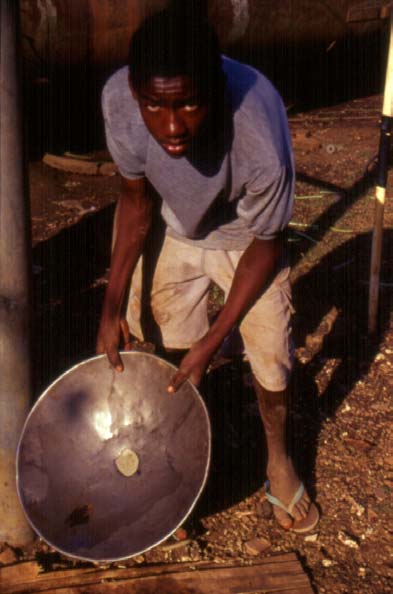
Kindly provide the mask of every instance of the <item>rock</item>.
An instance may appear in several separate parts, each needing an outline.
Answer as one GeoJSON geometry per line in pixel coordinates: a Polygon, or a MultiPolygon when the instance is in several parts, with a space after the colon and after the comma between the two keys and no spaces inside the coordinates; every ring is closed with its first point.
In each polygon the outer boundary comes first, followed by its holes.
{"type": "Polygon", "coordinates": [[[182,526],[175,531],[173,535],[175,539],[179,541],[183,541],[187,540],[188,536],[187,532],[182,526]]]}
{"type": "Polygon", "coordinates": [[[313,533],[315,534],[310,534],[306,536],[305,535],[304,541],[307,542],[316,542],[318,539],[318,533],[313,533]]]}
{"type": "Polygon", "coordinates": [[[322,562],[323,567],[330,567],[336,564],[333,560],[329,559],[323,559],[322,562]]]}
{"type": "Polygon", "coordinates": [[[346,546],[354,549],[358,549],[359,545],[357,541],[351,536],[346,533],[339,531],[338,534],[338,538],[340,542],[346,546]]]}
{"type": "Polygon", "coordinates": [[[256,511],[258,516],[264,519],[270,519],[273,515],[273,513],[271,505],[265,498],[264,500],[258,503],[256,507],[256,511]]]}
{"type": "Polygon", "coordinates": [[[248,541],[244,543],[244,550],[248,555],[257,556],[259,555],[271,547],[270,541],[264,538],[260,537],[261,538],[255,538],[248,541]]]}
{"type": "Polygon", "coordinates": [[[352,514],[356,514],[359,518],[360,517],[365,513],[365,508],[356,501],[353,497],[348,494],[344,494],[344,498],[351,506],[350,510],[352,514]]]}
{"type": "Polygon", "coordinates": [[[375,487],[374,493],[377,499],[381,500],[385,499],[386,495],[386,493],[385,489],[381,487],[377,487],[376,489],[375,487]]]}
{"type": "Polygon", "coordinates": [[[112,162],[104,162],[99,165],[98,172],[101,175],[108,176],[112,176],[116,174],[117,172],[117,166],[112,162]]]}

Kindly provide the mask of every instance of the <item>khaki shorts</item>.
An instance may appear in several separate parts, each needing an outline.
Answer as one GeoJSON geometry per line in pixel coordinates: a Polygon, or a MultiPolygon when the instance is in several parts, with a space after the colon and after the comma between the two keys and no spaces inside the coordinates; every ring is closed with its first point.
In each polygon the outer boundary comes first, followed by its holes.
{"type": "MultiPolygon", "coordinates": [[[[209,327],[207,313],[208,292],[212,281],[222,289],[226,298],[229,292],[237,265],[243,252],[237,251],[212,250],[193,246],[166,236],[157,263],[151,285],[151,311],[160,331],[162,343],[166,348],[185,349],[204,336],[209,327]]],[[[239,327],[250,364],[254,375],[261,385],[271,391],[281,391],[287,387],[292,366],[294,352],[292,339],[291,318],[293,311],[291,300],[291,288],[289,280],[289,267],[279,272],[273,282],[248,312],[241,322],[239,327]]],[[[132,334],[143,341],[141,320],[142,270],[142,257],[135,270],[132,281],[126,316],[132,334]]]]}

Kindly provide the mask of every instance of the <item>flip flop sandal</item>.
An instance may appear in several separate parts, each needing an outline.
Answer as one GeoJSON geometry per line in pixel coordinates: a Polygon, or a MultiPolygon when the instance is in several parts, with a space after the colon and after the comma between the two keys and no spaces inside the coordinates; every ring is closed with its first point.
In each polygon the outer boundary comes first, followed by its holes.
{"type": "Polygon", "coordinates": [[[300,484],[291,501],[288,506],[284,504],[277,498],[270,493],[270,482],[266,480],[265,484],[266,498],[271,504],[284,510],[293,520],[293,524],[288,530],[298,533],[305,533],[314,529],[318,523],[320,518],[319,512],[315,504],[311,502],[307,516],[307,517],[301,520],[295,520],[292,512],[295,506],[300,500],[305,492],[305,488],[303,483],[300,484]]]}

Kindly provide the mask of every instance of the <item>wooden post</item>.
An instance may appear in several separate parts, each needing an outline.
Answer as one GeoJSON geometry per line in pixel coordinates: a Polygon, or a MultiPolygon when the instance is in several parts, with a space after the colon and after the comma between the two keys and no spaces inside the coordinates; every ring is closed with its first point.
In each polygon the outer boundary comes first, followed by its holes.
{"type": "Polygon", "coordinates": [[[15,454],[21,430],[29,409],[31,397],[30,341],[30,298],[29,280],[31,268],[29,254],[31,244],[29,231],[28,200],[23,154],[23,130],[19,83],[18,56],[19,0],[0,0],[0,7],[0,541],[6,541],[13,545],[22,545],[32,540],[33,534],[25,518],[17,496],[15,476],[15,454]]]}
{"type": "Polygon", "coordinates": [[[376,193],[375,216],[372,243],[369,294],[368,327],[369,334],[375,334],[377,327],[381,259],[383,232],[383,222],[385,198],[387,181],[388,163],[390,141],[392,125],[393,105],[393,15],[390,11],[390,36],[388,60],[387,65],[381,127],[380,142],[378,160],[378,169],[376,193]]]}

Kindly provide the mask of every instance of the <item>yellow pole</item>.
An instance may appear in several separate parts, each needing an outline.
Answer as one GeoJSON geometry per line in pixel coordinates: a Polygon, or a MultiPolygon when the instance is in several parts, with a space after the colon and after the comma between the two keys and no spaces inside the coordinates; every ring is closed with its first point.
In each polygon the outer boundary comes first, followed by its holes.
{"type": "Polygon", "coordinates": [[[372,243],[370,274],[369,295],[368,324],[368,330],[369,334],[375,334],[377,327],[381,260],[383,231],[383,223],[388,167],[388,158],[392,125],[393,103],[393,14],[391,11],[390,16],[390,37],[384,94],[378,164],[374,225],[372,243]]]}

